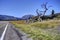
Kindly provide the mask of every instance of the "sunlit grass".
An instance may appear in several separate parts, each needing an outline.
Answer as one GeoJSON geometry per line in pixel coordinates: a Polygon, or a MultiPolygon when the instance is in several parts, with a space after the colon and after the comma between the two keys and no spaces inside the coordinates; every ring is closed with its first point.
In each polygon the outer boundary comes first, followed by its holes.
{"type": "Polygon", "coordinates": [[[28,34],[29,36],[27,37],[30,37],[34,40],[60,40],[60,34],[57,34],[49,32],[43,29],[48,28],[53,28],[57,27],[60,23],[60,21],[58,20],[53,20],[49,21],[37,22],[29,24],[27,24],[21,23],[23,24],[19,23],[21,21],[15,21],[11,22],[15,25],[15,27],[28,34]]]}
{"type": "Polygon", "coordinates": [[[53,28],[59,25],[60,25],[60,20],[50,20],[52,21],[47,21],[39,22],[31,23],[30,25],[34,27],[45,28],[53,28]]]}
{"type": "Polygon", "coordinates": [[[21,20],[19,21],[11,21],[11,22],[19,24],[26,24],[26,21],[25,20],[21,20]]]}

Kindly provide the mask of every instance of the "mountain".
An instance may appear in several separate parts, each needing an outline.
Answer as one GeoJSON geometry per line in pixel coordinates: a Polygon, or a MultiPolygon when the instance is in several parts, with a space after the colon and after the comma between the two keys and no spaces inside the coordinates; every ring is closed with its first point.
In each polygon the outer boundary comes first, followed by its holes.
{"type": "Polygon", "coordinates": [[[14,20],[22,20],[22,18],[18,18],[13,16],[4,15],[0,15],[0,21],[5,21],[9,20],[7,21],[14,20]]]}
{"type": "Polygon", "coordinates": [[[26,19],[24,20],[29,19],[35,15],[25,15],[21,18],[24,19],[26,19]]]}

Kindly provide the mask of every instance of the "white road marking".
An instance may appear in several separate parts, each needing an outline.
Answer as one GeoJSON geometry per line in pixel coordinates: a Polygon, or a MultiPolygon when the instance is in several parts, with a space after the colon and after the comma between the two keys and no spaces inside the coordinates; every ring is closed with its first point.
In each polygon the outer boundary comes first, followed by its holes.
{"type": "Polygon", "coordinates": [[[8,25],[9,24],[7,24],[4,30],[0,39],[1,40],[3,40],[7,29],[8,25]]]}

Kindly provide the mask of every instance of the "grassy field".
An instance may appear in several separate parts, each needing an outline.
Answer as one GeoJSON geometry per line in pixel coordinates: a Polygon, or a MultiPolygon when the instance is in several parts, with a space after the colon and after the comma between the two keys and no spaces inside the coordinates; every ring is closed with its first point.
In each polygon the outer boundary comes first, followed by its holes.
{"type": "Polygon", "coordinates": [[[50,21],[35,22],[35,23],[25,24],[25,21],[12,21],[11,23],[15,25],[16,28],[20,29],[22,31],[29,35],[28,37],[31,37],[33,40],[60,40],[60,34],[54,32],[55,30],[53,30],[53,32],[49,31],[48,29],[53,29],[56,28],[57,26],[59,26],[60,23],[60,20],[50,20],[50,21]],[[47,29],[47,30],[46,29],[47,29]],[[47,31],[48,30],[48,31],[47,31]]]}

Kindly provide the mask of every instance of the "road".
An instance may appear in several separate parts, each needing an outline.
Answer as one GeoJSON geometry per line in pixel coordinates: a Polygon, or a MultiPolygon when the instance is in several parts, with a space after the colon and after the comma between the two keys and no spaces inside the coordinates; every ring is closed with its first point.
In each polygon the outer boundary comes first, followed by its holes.
{"type": "Polygon", "coordinates": [[[27,37],[27,35],[20,30],[20,31],[15,28],[13,24],[12,26],[11,22],[10,24],[9,21],[0,21],[0,40],[32,40],[32,39],[27,37]]]}
{"type": "Polygon", "coordinates": [[[0,25],[1,23],[0,28],[0,40],[22,40],[21,36],[18,35],[18,34],[13,27],[14,26],[7,21],[0,21],[0,25]]]}
{"type": "Polygon", "coordinates": [[[2,24],[0,23],[1,24],[0,27],[0,37],[1,37],[3,32],[6,25],[7,24],[2,24]]]}

